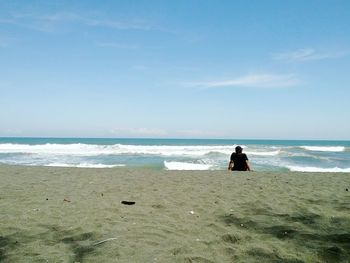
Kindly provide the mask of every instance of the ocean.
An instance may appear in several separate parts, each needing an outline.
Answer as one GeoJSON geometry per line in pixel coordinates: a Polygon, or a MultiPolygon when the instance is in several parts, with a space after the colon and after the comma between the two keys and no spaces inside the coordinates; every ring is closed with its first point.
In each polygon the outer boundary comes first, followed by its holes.
{"type": "Polygon", "coordinates": [[[242,146],[254,171],[289,171],[312,172],[350,172],[350,141],[325,141],[303,140],[261,140],[207,139],[143,139],[95,138],[0,138],[0,164],[15,165],[44,166],[97,168],[128,167],[145,167],[157,169],[178,170],[216,170],[227,169],[228,162],[231,154],[237,145],[242,146]]]}

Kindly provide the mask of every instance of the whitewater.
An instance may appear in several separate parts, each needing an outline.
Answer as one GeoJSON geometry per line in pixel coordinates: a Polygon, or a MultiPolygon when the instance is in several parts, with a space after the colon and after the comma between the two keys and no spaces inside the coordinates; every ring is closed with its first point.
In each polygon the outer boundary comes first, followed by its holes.
{"type": "Polygon", "coordinates": [[[15,165],[46,166],[69,167],[96,168],[135,167],[145,167],[157,169],[178,170],[215,170],[226,169],[229,158],[234,149],[238,145],[242,146],[254,170],[259,171],[287,171],[310,172],[350,172],[350,141],[320,141],[256,140],[174,139],[113,139],[75,138],[0,138],[0,164],[15,165]]]}

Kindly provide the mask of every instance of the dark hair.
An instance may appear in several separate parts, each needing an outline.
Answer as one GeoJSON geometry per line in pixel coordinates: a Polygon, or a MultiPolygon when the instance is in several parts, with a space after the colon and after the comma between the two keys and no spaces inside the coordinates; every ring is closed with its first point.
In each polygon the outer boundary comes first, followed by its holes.
{"type": "Polygon", "coordinates": [[[241,146],[237,146],[235,149],[235,152],[238,153],[242,153],[242,147],[241,146]]]}

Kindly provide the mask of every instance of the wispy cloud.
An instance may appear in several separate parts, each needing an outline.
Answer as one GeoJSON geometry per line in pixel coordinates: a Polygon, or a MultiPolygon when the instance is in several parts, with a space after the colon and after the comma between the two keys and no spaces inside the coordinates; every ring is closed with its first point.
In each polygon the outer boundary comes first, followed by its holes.
{"type": "Polygon", "coordinates": [[[62,12],[57,13],[40,15],[27,13],[28,14],[20,14],[22,13],[13,14],[9,17],[0,19],[0,23],[12,24],[23,27],[30,28],[35,30],[47,32],[51,32],[55,30],[58,26],[69,23],[75,23],[86,26],[95,27],[102,27],[115,29],[122,30],[163,30],[150,22],[139,19],[119,20],[106,18],[102,15],[83,15],[78,13],[62,12]]]}
{"type": "Polygon", "coordinates": [[[167,131],[162,129],[142,128],[116,128],[110,131],[110,132],[115,135],[122,136],[141,136],[150,137],[154,136],[156,137],[160,136],[165,136],[167,135],[167,131]]]}
{"type": "Polygon", "coordinates": [[[140,30],[152,30],[156,29],[156,27],[145,21],[123,21],[109,20],[101,19],[87,18],[83,18],[81,21],[87,25],[90,26],[102,27],[106,27],[118,29],[123,30],[129,29],[140,30]]]}
{"type": "Polygon", "coordinates": [[[211,88],[230,87],[241,87],[264,88],[278,88],[294,86],[300,82],[294,74],[283,75],[273,74],[251,74],[235,78],[223,80],[213,81],[199,82],[195,82],[187,83],[188,86],[201,87],[211,88]]]}
{"type": "Polygon", "coordinates": [[[217,138],[224,137],[224,133],[223,132],[213,131],[204,130],[196,129],[192,129],[190,130],[179,130],[174,132],[174,134],[176,137],[193,138],[217,138]]]}
{"type": "Polygon", "coordinates": [[[148,69],[149,68],[145,65],[139,64],[135,64],[137,65],[133,65],[132,64],[131,69],[138,71],[143,71],[148,69]]]}
{"type": "Polygon", "coordinates": [[[7,24],[34,30],[38,31],[47,32],[53,32],[56,27],[58,22],[53,19],[40,15],[36,15],[28,13],[15,13],[13,14],[12,14],[6,18],[1,18],[0,20],[0,24],[7,24]]]}
{"type": "Polygon", "coordinates": [[[176,138],[220,138],[225,137],[226,134],[221,131],[212,131],[196,129],[173,130],[169,130],[153,128],[115,128],[109,132],[115,136],[126,137],[160,137],[167,138],[171,137],[176,138]]]}
{"type": "Polygon", "coordinates": [[[139,46],[131,44],[126,44],[114,42],[100,42],[96,43],[96,46],[109,48],[124,49],[139,49],[139,46]]]}
{"type": "Polygon", "coordinates": [[[293,51],[273,54],[273,59],[277,60],[281,60],[289,62],[298,62],[314,60],[319,60],[337,58],[345,56],[349,54],[349,52],[345,51],[329,51],[327,52],[323,51],[319,51],[312,48],[306,48],[304,49],[300,49],[293,51]]]}
{"type": "Polygon", "coordinates": [[[23,131],[20,129],[0,129],[0,135],[3,136],[19,136],[23,134],[23,131]]]}
{"type": "Polygon", "coordinates": [[[0,48],[4,48],[8,47],[16,41],[16,39],[11,37],[1,36],[0,37],[0,48]]]}
{"type": "Polygon", "coordinates": [[[8,39],[4,38],[0,36],[0,48],[3,48],[8,46],[9,44],[9,43],[8,39]]]}

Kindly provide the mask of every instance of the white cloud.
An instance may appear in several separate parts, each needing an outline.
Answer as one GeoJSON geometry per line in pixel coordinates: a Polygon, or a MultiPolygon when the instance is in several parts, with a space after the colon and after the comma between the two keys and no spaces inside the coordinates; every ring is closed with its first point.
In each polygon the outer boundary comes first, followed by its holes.
{"type": "Polygon", "coordinates": [[[188,83],[189,86],[194,86],[211,88],[224,87],[242,87],[263,88],[277,88],[293,86],[297,85],[299,82],[295,75],[291,74],[284,75],[276,74],[251,74],[231,79],[214,81],[196,82],[188,83]]]}
{"type": "Polygon", "coordinates": [[[326,52],[318,51],[312,48],[306,48],[304,49],[300,49],[293,51],[281,53],[277,53],[273,54],[273,59],[277,60],[281,60],[289,62],[298,62],[314,60],[319,60],[335,58],[341,57],[345,56],[349,54],[349,52],[343,51],[330,51],[326,52]]]}

